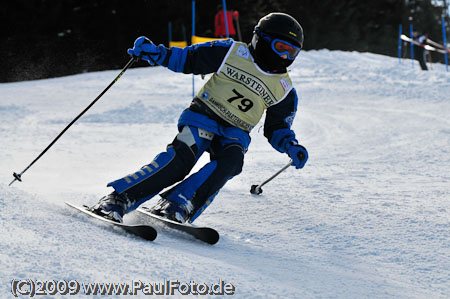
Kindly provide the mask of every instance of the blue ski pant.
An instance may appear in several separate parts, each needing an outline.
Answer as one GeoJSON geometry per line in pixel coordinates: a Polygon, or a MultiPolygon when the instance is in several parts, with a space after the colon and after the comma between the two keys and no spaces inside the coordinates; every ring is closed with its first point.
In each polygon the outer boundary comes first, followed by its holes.
{"type": "Polygon", "coordinates": [[[190,201],[194,208],[190,218],[191,223],[204,211],[227,181],[242,171],[244,156],[250,142],[250,138],[248,133],[235,127],[226,127],[220,124],[204,115],[187,110],[181,116],[178,124],[179,132],[172,143],[168,145],[166,151],[156,156],[154,160],[137,171],[122,178],[107,184],[115,189],[119,194],[125,192],[131,197],[137,200],[137,204],[129,209],[129,212],[144,202],[152,198],[164,189],[173,185],[173,187],[161,194],[162,197],[174,202],[183,203],[190,201]],[[205,165],[197,172],[187,176],[204,152],[210,152],[210,162],[205,165]]]}

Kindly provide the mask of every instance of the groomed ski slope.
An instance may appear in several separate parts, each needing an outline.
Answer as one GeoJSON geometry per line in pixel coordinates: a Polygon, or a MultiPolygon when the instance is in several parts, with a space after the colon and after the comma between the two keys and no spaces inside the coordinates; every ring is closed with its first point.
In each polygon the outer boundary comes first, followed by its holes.
{"type": "MultiPolygon", "coordinates": [[[[45,80],[0,84],[0,261],[0,298],[11,297],[11,280],[22,279],[89,282],[162,282],[166,280],[213,284],[222,280],[235,286],[235,298],[448,298],[450,291],[450,75],[442,65],[433,65],[433,71],[421,72],[417,62],[404,61],[400,66],[397,59],[375,54],[321,50],[302,52],[289,73],[300,96],[300,107],[293,125],[299,140],[309,151],[310,159],[303,170],[290,168],[264,187],[262,196],[250,195],[250,185],[262,182],[287,163],[288,157],[273,150],[263,136],[262,123],[252,131],[252,143],[247,154],[242,174],[228,183],[196,224],[214,227],[221,233],[221,240],[214,246],[206,245],[190,237],[162,231],[153,243],[101,225],[69,209],[64,203],[93,204],[110,190],[105,186],[108,182],[135,171],[153,159],[175,137],[177,116],[190,104],[192,90],[191,75],[176,74],[160,67],[131,68],[77,124],[73,126],[47,154],[23,175],[24,183],[17,182],[8,188],[13,171],[21,172],[78,113],[82,111],[118,74],[119,70],[90,73],[45,80]]],[[[141,223],[147,220],[132,213],[125,218],[127,223],[141,223]]],[[[197,90],[203,82],[199,76],[196,80],[197,90]]],[[[199,163],[208,161],[206,155],[199,163]]]]}

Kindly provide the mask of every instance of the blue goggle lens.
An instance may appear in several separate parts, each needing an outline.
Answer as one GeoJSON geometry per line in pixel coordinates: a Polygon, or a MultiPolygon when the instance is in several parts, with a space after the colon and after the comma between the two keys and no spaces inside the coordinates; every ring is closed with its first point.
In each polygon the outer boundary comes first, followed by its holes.
{"type": "MultiPolygon", "coordinates": [[[[267,41],[271,43],[271,46],[274,52],[279,55],[287,55],[287,59],[292,60],[294,60],[299,53],[300,52],[300,48],[290,43],[280,39],[274,39],[268,35],[262,32],[259,32],[260,36],[267,41]]],[[[259,30],[259,28],[255,26],[255,31],[259,30]]]]}
{"type": "Polygon", "coordinates": [[[294,60],[297,55],[299,54],[300,50],[300,48],[289,43],[285,41],[277,39],[274,39],[271,44],[273,50],[279,55],[283,55],[287,54],[287,58],[290,60],[294,60]]]}

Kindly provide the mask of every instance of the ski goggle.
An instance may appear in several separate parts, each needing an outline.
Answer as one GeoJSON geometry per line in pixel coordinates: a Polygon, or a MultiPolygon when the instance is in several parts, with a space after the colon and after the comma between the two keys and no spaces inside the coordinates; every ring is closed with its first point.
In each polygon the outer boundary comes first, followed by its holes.
{"type": "Polygon", "coordinates": [[[272,38],[268,35],[261,32],[260,33],[261,37],[271,43],[271,47],[274,52],[279,55],[287,55],[287,59],[292,60],[294,60],[299,53],[300,52],[300,48],[286,41],[279,39],[275,38],[275,39],[272,38]]]}

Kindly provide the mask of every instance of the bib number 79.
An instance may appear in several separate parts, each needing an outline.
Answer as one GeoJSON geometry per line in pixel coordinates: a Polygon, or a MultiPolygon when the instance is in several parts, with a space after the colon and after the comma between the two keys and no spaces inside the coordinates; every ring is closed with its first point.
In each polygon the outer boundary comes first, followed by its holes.
{"type": "Polygon", "coordinates": [[[232,90],[236,96],[232,97],[227,100],[230,104],[231,103],[236,100],[240,100],[240,105],[239,103],[238,107],[241,111],[246,112],[252,108],[253,107],[253,103],[250,99],[244,98],[244,96],[234,89],[232,90]]]}

